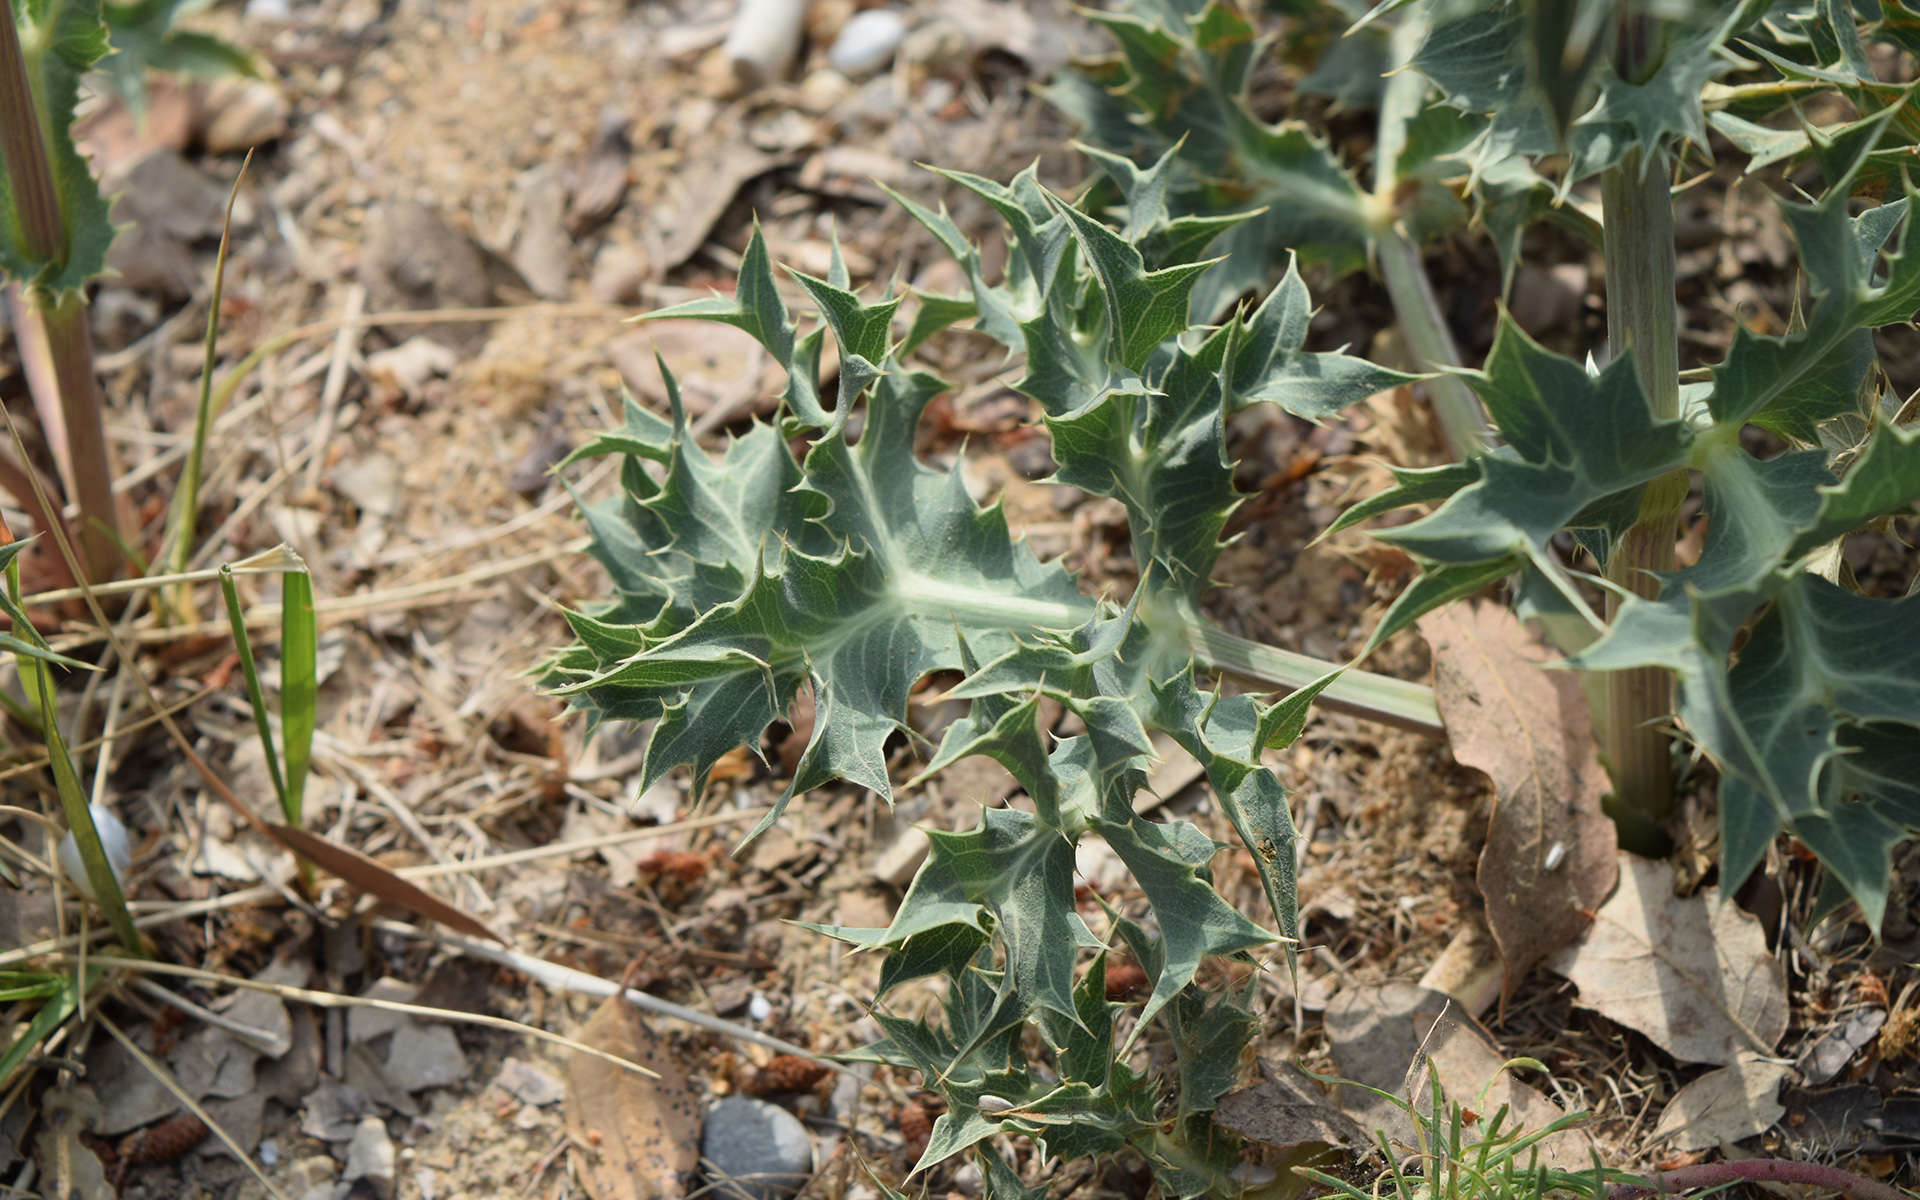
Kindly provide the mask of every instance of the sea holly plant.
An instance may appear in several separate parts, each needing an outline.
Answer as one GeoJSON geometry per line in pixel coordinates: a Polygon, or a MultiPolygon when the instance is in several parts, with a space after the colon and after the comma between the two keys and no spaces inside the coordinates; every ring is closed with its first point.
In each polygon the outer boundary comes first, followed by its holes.
{"type": "Polygon", "coordinates": [[[974,1149],[994,1174],[993,1135],[1022,1133],[1059,1155],[1138,1149],[1175,1195],[1217,1189],[1235,1160],[1231,1139],[1211,1126],[1212,1103],[1233,1080],[1253,1024],[1245,1000],[1203,987],[1217,959],[1247,956],[1296,935],[1293,828],[1283,790],[1261,755],[1294,739],[1314,698],[1432,729],[1432,698],[1421,688],[1230,638],[1201,615],[1234,494],[1225,421],[1256,403],[1319,419],[1404,377],[1353,357],[1304,348],[1311,303],[1298,273],[1217,327],[1189,327],[1189,296],[1214,263],[1178,254],[1149,268],[1141,250],[1181,236],[1145,182],[1129,192],[1135,215],[1122,233],[1043,188],[1030,168],[1007,184],[947,171],[1005,219],[1012,253],[1002,279],[987,283],[976,250],[946,214],[902,200],[968,271],[967,295],[917,297],[911,320],[897,312],[903,298],[862,299],[837,258],[826,279],[786,272],[821,320],[802,332],[756,229],[734,293],[651,315],[725,322],[749,332],[789,372],[779,415],[711,453],[692,439],[666,364],[671,414],[657,415],[628,400],[624,425],[585,444],[573,457],[620,456],[621,494],[586,510],[592,548],[616,589],[609,605],[569,616],[578,641],[552,658],[544,679],[594,720],[648,721],[644,782],[686,764],[701,784],[722,755],[759,741],[803,688],[813,696],[815,727],[779,809],[808,789],[843,780],[891,801],[910,692],[938,672],[970,710],[923,753],[926,772],[975,754],[1003,763],[1025,794],[963,833],[931,833],[931,851],[888,928],[827,931],[885,956],[882,991],[927,975],[949,980],[943,1021],[881,1015],[888,1036],[870,1054],[919,1071],[948,1101],[922,1164],[974,1149]],[[1055,481],[1118,500],[1128,512],[1139,580],[1130,595],[1097,597],[1011,536],[1002,511],[973,502],[956,467],[940,471],[915,457],[915,428],[945,383],[904,360],[914,344],[960,321],[1003,344],[1025,368],[1015,386],[1036,402],[1058,466],[1055,481]],[[1221,846],[1194,824],[1137,816],[1157,731],[1200,761],[1221,811],[1257,866],[1272,912],[1263,926],[1214,890],[1208,865],[1221,846]],[[1146,904],[1139,912],[1086,911],[1075,901],[1074,846],[1100,837],[1131,871],[1146,904]],[[1136,1011],[1107,1001],[1104,956],[1122,944],[1149,973],[1152,987],[1136,1011]],[[1123,1051],[1151,1029],[1172,1040],[1175,1080],[1140,1078],[1123,1051]],[[1266,696],[1223,694],[1210,679],[1222,670],[1263,686],[1266,696]],[[838,344],[838,383],[820,371],[825,336],[838,344]],[[1070,717],[1057,729],[1042,723],[1055,704],[1070,717]]]}
{"type": "MultiPolygon", "coordinates": [[[[203,74],[254,69],[250,57],[216,39],[171,26],[186,0],[140,0],[102,5],[101,0],[7,0],[7,19],[0,22],[0,281],[7,286],[14,326],[42,428],[55,456],[67,496],[81,512],[76,541],[86,570],[97,582],[119,573],[126,559],[103,420],[104,399],[94,370],[85,288],[105,273],[107,252],[114,235],[108,204],[74,140],[71,127],[84,82],[93,71],[137,109],[145,102],[144,76],[149,67],[203,74]]],[[[52,528],[58,512],[41,510],[27,474],[31,467],[0,454],[0,484],[52,528]]]]}
{"type": "MultiPolygon", "coordinates": [[[[1462,465],[1399,472],[1398,487],[1346,513],[1342,526],[1406,504],[1438,505],[1427,516],[1378,535],[1412,553],[1423,571],[1377,629],[1375,643],[1435,606],[1512,576],[1526,610],[1573,615],[1592,632],[1572,665],[1608,674],[1607,751],[1624,839],[1643,848],[1657,844],[1672,796],[1668,729],[1677,727],[1718,765],[1723,887],[1738,886],[1782,829],[1808,845],[1877,930],[1885,907],[1893,846],[1920,829],[1915,747],[1920,747],[1920,595],[1865,596],[1846,579],[1841,549],[1848,535],[1909,511],[1920,496],[1920,430],[1877,368],[1873,330],[1909,322],[1920,307],[1920,238],[1913,229],[1913,192],[1888,150],[1911,142],[1900,123],[1913,93],[1873,81],[1850,5],[1753,3],[1701,7],[1694,18],[1657,16],[1651,5],[1572,6],[1593,44],[1540,51],[1541,4],[1436,5],[1431,35],[1412,61],[1449,99],[1485,122],[1473,156],[1562,155],[1565,189],[1596,178],[1604,205],[1610,364],[1600,371],[1546,351],[1505,318],[1484,368],[1464,374],[1486,405],[1503,445],[1462,465]],[[1759,161],[1805,160],[1824,190],[1777,201],[1800,249],[1807,294],[1789,330],[1776,336],[1740,329],[1724,357],[1683,387],[1679,368],[1670,192],[1680,158],[1704,149],[1710,120],[1759,161]],[[1605,617],[1589,609],[1556,536],[1568,530],[1607,581],[1605,617]],[[1809,127],[1787,105],[1817,87],[1841,90],[1857,111],[1832,127],[1809,127]],[[1708,529],[1698,560],[1680,569],[1674,558],[1676,518],[1696,486],[1708,529]],[[1540,63],[1585,63],[1572,94],[1544,87],[1540,63]]],[[[1893,6],[1878,34],[1903,30],[1893,6]]]]}
{"type": "MultiPolygon", "coordinates": [[[[1423,370],[1463,363],[1422,262],[1421,246],[1473,224],[1493,239],[1507,280],[1517,263],[1520,233],[1531,222],[1550,219],[1597,243],[1598,225],[1581,206],[1555,203],[1555,187],[1521,155],[1468,168],[1461,156],[1485,127],[1485,119],[1439,101],[1424,74],[1392,68],[1410,58],[1426,39],[1429,13],[1417,4],[1369,17],[1365,5],[1330,0],[1289,4],[1286,16],[1264,32],[1244,5],[1227,0],[1124,0],[1090,15],[1111,33],[1119,51],[1059,76],[1043,93],[1083,127],[1089,156],[1115,181],[1143,168],[1156,177],[1171,213],[1227,261],[1195,290],[1194,318],[1211,320],[1249,292],[1264,289],[1290,254],[1339,274],[1370,268],[1389,293],[1407,349],[1423,370]],[[1302,64],[1292,99],[1322,97],[1344,109],[1377,113],[1370,163],[1350,162],[1304,120],[1263,120],[1251,95],[1256,66],[1270,56],[1302,64]]],[[[1445,374],[1426,382],[1444,435],[1457,456],[1472,453],[1486,444],[1485,418],[1469,388],[1445,374]]]]}

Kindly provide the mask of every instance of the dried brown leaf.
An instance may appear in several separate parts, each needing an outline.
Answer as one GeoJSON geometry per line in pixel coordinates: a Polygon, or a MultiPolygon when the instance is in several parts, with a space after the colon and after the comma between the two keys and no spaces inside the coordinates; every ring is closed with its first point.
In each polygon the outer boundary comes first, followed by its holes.
{"type": "Polygon", "coordinates": [[[1679,1060],[1730,1065],[1744,1054],[1770,1055],[1787,1028],[1788,1007],[1782,963],[1769,952],[1759,922],[1709,888],[1690,898],[1676,897],[1671,865],[1623,854],[1620,884],[1583,939],[1547,960],[1549,968],[1571,979],[1580,992],[1580,1003],[1625,1026],[1641,1031],[1679,1060]]]}
{"type": "Polygon", "coordinates": [[[1305,1073],[1285,1063],[1273,1077],[1220,1098],[1215,1114],[1216,1123],[1240,1136],[1288,1151],[1320,1144],[1363,1155],[1372,1150],[1371,1136],[1336,1106],[1305,1073]]]}
{"type": "Polygon", "coordinates": [[[688,1195],[687,1181],[697,1164],[701,1120],[699,1101],[682,1062],[663,1039],[655,1038],[624,1000],[612,996],[602,1004],[577,1037],[585,1044],[654,1069],[660,1077],[652,1082],[590,1055],[575,1053],[568,1062],[565,1101],[568,1129],[584,1160],[581,1176],[594,1200],[681,1200],[688,1195]]]}
{"type": "Polygon", "coordinates": [[[1433,650],[1436,699],[1457,761],[1486,773],[1495,786],[1496,799],[1477,873],[1491,931],[1505,967],[1502,1001],[1535,964],[1577,938],[1613,887],[1617,876],[1615,830],[1600,805],[1610,786],[1596,755],[1589,707],[1575,674],[1542,668],[1554,656],[1505,607],[1487,604],[1442,608],[1418,624],[1433,650]]]}
{"type": "Polygon", "coordinates": [[[1792,1072],[1792,1067],[1745,1054],[1733,1064],[1709,1072],[1683,1086],[1665,1108],[1653,1132],[1654,1139],[1672,1138],[1677,1149],[1694,1150],[1740,1141],[1770,1129],[1786,1111],[1777,1098],[1781,1084],[1792,1072]]]}
{"type": "Polygon", "coordinates": [[[654,271],[663,273],[686,261],[699,251],[742,187],[753,179],[782,164],[782,157],[765,152],[743,138],[737,121],[723,120],[711,127],[712,144],[695,150],[675,168],[650,172],[655,194],[649,198],[643,239],[654,271]]]}
{"type": "MultiPolygon", "coordinates": [[[[1507,1057],[1484,1030],[1448,996],[1420,987],[1399,983],[1376,987],[1343,988],[1328,1008],[1324,1025],[1340,1078],[1410,1101],[1419,1112],[1431,1110],[1431,1079],[1437,1077],[1448,1100],[1489,1115],[1504,1105],[1510,1109],[1509,1127],[1537,1131],[1566,1115],[1552,1100],[1506,1071],[1507,1057]]],[[[1341,1106],[1365,1129],[1382,1131],[1405,1147],[1418,1146],[1416,1131],[1404,1109],[1360,1087],[1346,1087],[1340,1097],[1341,1106]]],[[[1567,1129],[1541,1141],[1541,1161],[1548,1166],[1577,1169],[1591,1165],[1587,1138],[1577,1129],[1567,1129]]]]}
{"type": "Polygon", "coordinates": [[[448,902],[440,899],[358,851],[332,842],[310,832],[286,825],[275,824],[266,826],[273,837],[283,845],[362,891],[455,930],[506,945],[505,940],[476,918],[448,902]]]}

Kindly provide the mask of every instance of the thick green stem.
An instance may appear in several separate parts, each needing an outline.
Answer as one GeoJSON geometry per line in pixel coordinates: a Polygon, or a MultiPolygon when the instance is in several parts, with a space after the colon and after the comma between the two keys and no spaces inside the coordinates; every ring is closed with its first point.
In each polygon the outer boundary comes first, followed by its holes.
{"type": "MultiPolygon", "coordinates": [[[[1334,668],[1334,664],[1229,634],[1199,616],[1188,616],[1184,622],[1186,639],[1201,666],[1271,691],[1288,692],[1307,686],[1334,668]]],[[[1319,694],[1314,703],[1317,707],[1435,736],[1445,734],[1431,689],[1419,684],[1351,668],[1319,694]]]]}
{"type": "MultiPolygon", "coordinates": [[[[1396,197],[1400,184],[1396,163],[1405,145],[1407,123],[1417,114],[1427,86],[1424,76],[1405,67],[1387,79],[1379,114],[1372,203],[1376,263],[1416,370],[1442,370],[1462,365],[1460,353],[1445,322],[1418,247],[1403,233],[1398,223],[1396,197]]],[[[1453,456],[1462,460],[1486,448],[1486,418],[1476,395],[1456,376],[1441,375],[1424,383],[1453,456]]],[[[1406,11],[1394,31],[1391,54],[1395,63],[1409,63],[1426,35],[1426,10],[1417,6],[1406,11]]]]}
{"type": "MultiPolygon", "coordinates": [[[[103,424],[104,399],[96,376],[84,295],[77,290],[64,293],[52,305],[36,305],[32,308],[52,373],[63,440],[55,447],[68,493],[80,509],[79,551],[91,581],[105,581],[120,575],[124,557],[120,543],[121,522],[112,483],[114,477],[103,424]]],[[[31,332],[23,327],[16,331],[24,340],[31,332]]],[[[44,415],[50,406],[39,404],[44,415]]]]}
{"type": "MultiPolygon", "coordinates": [[[[1614,357],[1629,356],[1656,419],[1678,418],[1678,325],[1675,301],[1675,265],[1669,165],[1664,152],[1646,160],[1637,150],[1602,177],[1609,347],[1614,357]]],[[[1673,781],[1665,722],[1672,710],[1672,680],[1665,668],[1647,668],[1609,674],[1605,738],[1608,761],[1616,787],[1615,812],[1624,845],[1642,852],[1662,851],[1672,806],[1673,781]]],[[[1608,579],[1635,595],[1652,596],[1659,584],[1649,572],[1673,570],[1677,516],[1687,490],[1687,476],[1681,472],[1654,482],[1644,492],[1639,520],[1613,550],[1607,566],[1608,579]]],[[[1609,617],[1619,606],[1618,598],[1609,598],[1609,617]]]]}
{"type": "MultiPolygon", "coordinates": [[[[121,558],[117,537],[120,530],[102,418],[103,404],[94,369],[84,296],[76,289],[52,296],[29,282],[18,291],[24,302],[16,307],[16,331],[26,360],[38,359],[43,369],[30,372],[37,407],[71,499],[78,503],[82,514],[81,544],[89,575],[100,581],[117,573],[121,558]]],[[[63,263],[68,252],[67,233],[23,49],[14,20],[0,21],[0,147],[27,257],[36,262],[63,263]]]]}

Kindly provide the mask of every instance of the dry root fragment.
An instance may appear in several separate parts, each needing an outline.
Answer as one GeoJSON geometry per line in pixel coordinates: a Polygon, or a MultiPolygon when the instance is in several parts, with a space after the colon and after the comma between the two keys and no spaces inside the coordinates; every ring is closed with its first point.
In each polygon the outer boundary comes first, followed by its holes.
{"type": "Polygon", "coordinates": [[[831,1068],[822,1063],[795,1055],[782,1054],[774,1057],[764,1066],[755,1071],[741,1088],[749,1096],[760,1097],[783,1093],[809,1092],[830,1073],[831,1068]]]}
{"type": "Polygon", "coordinates": [[[181,1113],[124,1137],[116,1148],[117,1156],[125,1163],[136,1165],[168,1163],[180,1158],[204,1141],[211,1131],[205,1122],[192,1113],[181,1113]]]}
{"type": "Polygon", "coordinates": [[[924,1151],[930,1139],[932,1130],[932,1117],[919,1101],[909,1101],[896,1111],[896,1123],[903,1140],[907,1156],[916,1161],[924,1151]]]}
{"type": "Polygon", "coordinates": [[[1110,1001],[1123,1001],[1135,995],[1146,987],[1148,982],[1146,972],[1139,965],[1131,963],[1120,963],[1109,966],[1105,980],[1106,999],[1110,1001]]]}

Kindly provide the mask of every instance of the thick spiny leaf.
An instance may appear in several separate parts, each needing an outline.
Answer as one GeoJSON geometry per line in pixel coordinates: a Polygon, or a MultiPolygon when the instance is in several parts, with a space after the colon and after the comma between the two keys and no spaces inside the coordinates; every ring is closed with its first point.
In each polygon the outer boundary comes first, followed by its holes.
{"type": "Polygon", "coordinates": [[[1044,568],[1010,540],[1002,515],[973,505],[956,475],[934,472],[913,459],[912,436],[919,414],[940,386],[932,377],[894,372],[876,390],[857,446],[830,434],[810,450],[800,483],[781,439],[764,427],[736,444],[721,463],[678,436],[658,447],[659,428],[635,416],[609,446],[650,445],[646,456],[670,462],[665,482],[591,515],[596,550],[630,600],[594,628],[595,643],[617,654],[623,640],[605,628],[613,617],[645,622],[640,646],[615,659],[563,654],[548,681],[598,718],[656,719],[643,776],[649,783],[682,762],[702,773],[738,745],[754,745],[803,684],[814,690],[815,732],[795,772],[794,793],[843,777],[891,796],[882,744],[904,719],[907,692],[929,671],[959,668],[962,630],[993,655],[1010,645],[1013,632],[1076,628],[1092,611],[1059,568],[1044,568]],[[738,591],[723,603],[709,603],[731,586],[738,591]]]}
{"type": "Polygon", "coordinates": [[[1800,245],[1817,298],[1804,328],[1775,338],[1739,329],[1725,361],[1715,367],[1710,412],[1720,422],[1750,422],[1805,443],[1816,442],[1819,423],[1855,409],[1873,357],[1871,328],[1908,321],[1920,307],[1920,239],[1913,235],[1908,218],[1913,196],[1848,217],[1848,188],[1840,185],[1814,205],[1782,204],[1800,245]],[[1882,257],[1883,248],[1897,235],[1899,247],[1882,257]]]}
{"type": "MultiPolygon", "coordinates": [[[[1687,462],[1691,437],[1682,423],[1653,419],[1628,360],[1619,360],[1597,377],[1532,341],[1509,319],[1504,320],[1484,371],[1469,377],[1509,443],[1510,453],[1487,455],[1475,461],[1481,478],[1457,491],[1431,515],[1380,536],[1436,564],[1459,566],[1507,562],[1516,568],[1529,558],[1550,571],[1548,541],[1565,525],[1596,527],[1613,536],[1637,517],[1637,489],[1687,462]]],[[[1452,475],[1442,475],[1433,482],[1452,484],[1452,475]]]]}
{"type": "Polygon", "coordinates": [[[1111,171],[1128,200],[1130,236],[1138,228],[1148,262],[1157,266],[1189,260],[1209,246],[1226,260],[1191,289],[1191,314],[1198,322],[1216,319],[1241,297],[1269,286],[1271,266],[1289,252],[1344,272],[1365,266],[1369,236],[1365,196],[1323,142],[1298,122],[1268,125],[1253,117],[1246,94],[1247,70],[1256,38],[1238,6],[1215,2],[1194,10],[1152,12],[1146,2],[1095,15],[1121,45],[1122,62],[1085,87],[1068,75],[1048,89],[1053,101],[1082,124],[1103,152],[1157,165],[1145,171],[1114,165],[1111,171]],[[1169,219],[1158,229],[1139,225],[1163,200],[1169,219]],[[1184,219],[1192,228],[1173,235],[1184,219]],[[1223,213],[1245,214],[1225,221],[1223,213]]]}
{"type": "Polygon", "coordinates": [[[108,206],[70,134],[81,79],[110,49],[99,0],[68,0],[50,4],[40,0],[13,0],[8,7],[19,34],[26,76],[36,108],[44,115],[39,124],[42,139],[51,139],[45,150],[65,235],[64,244],[51,247],[49,253],[30,246],[10,171],[0,169],[0,276],[55,296],[77,289],[104,272],[106,253],[115,232],[108,218],[108,206]]]}
{"type": "MultiPolygon", "coordinates": [[[[638,320],[691,319],[715,321],[741,329],[757,340],[789,375],[784,404],[792,419],[804,427],[838,431],[851,409],[850,403],[841,403],[831,412],[824,407],[819,376],[824,329],[815,329],[802,337],[797,330],[778,291],[764,237],[756,220],[739,269],[734,297],[708,297],[642,315],[638,320]]],[[[848,370],[848,395],[856,395],[870,381],[872,364],[855,354],[848,370]]],[[[863,323],[859,331],[863,339],[870,337],[863,323]]]]}
{"type": "Polygon", "coordinates": [[[1666,44],[1658,49],[1659,61],[1644,80],[1622,79],[1604,62],[1593,73],[1593,96],[1576,101],[1560,96],[1539,77],[1541,67],[1530,47],[1526,5],[1506,4],[1466,11],[1437,23],[1414,58],[1414,66],[1434,80],[1449,103],[1489,120],[1472,154],[1479,170],[1515,155],[1539,156],[1565,151],[1571,156],[1567,183],[1597,175],[1637,151],[1647,159],[1684,141],[1704,146],[1707,128],[1700,95],[1705,85],[1731,68],[1720,47],[1757,14],[1756,0],[1702,13],[1700,25],[1678,18],[1660,22],[1666,44]],[[1561,138],[1555,110],[1580,113],[1561,138]]]}
{"type": "Polygon", "coordinates": [[[1074,910],[1074,847],[1063,833],[1016,809],[988,809],[976,830],[961,834],[930,832],[931,850],[900,910],[905,917],[920,905],[919,893],[948,897],[956,895],[992,911],[1007,946],[1007,968],[1013,992],[1027,1006],[1048,1009],[1078,1021],[1072,993],[1076,952],[1099,944],[1074,910]]]}
{"type": "Polygon", "coordinates": [[[251,56],[239,48],[210,35],[174,28],[174,22],[191,0],[135,0],[131,3],[106,3],[101,7],[113,52],[102,65],[109,87],[124,99],[135,114],[144,114],[146,95],[145,77],[149,70],[205,77],[233,74],[257,75],[260,69],[251,56]]]}
{"type": "Polygon", "coordinates": [[[1154,908],[1166,962],[1140,1015],[1140,1028],[1191,981],[1206,957],[1229,954],[1270,943],[1274,937],[1225,902],[1202,874],[1218,846],[1196,828],[1184,822],[1156,824],[1130,814],[1126,821],[1096,820],[1094,827],[1123,861],[1154,908]]]}
{"type": "Polygon", "coordinates": [[[1574,660],[1576,665],[1607,670],[1658,664],[1675,671],[1680,683],[1678,713],[1689,734],[1720,764],[1723,871],[1728,880],[1745,879],[1776,832],[1789,828],[1810,842],[1877,926],[1885,901],[1887,855],[1920,825],[1902,745],[1920,731],[1920,642],[1912,637],[1920,596],[1891,601],[1854,596],[1803,572],[1799,563],[1813,550],[1869,520],[1920,500],[1920,434],[1880,427],[1845,478],[1835,484],[1816,451],[1757,462],[1736,449],[1721,452],[1706,463],[1709,509],[1715,516],[1699,563],[1667,579],[1657,600],[1626,600],[1605,637],[1574,660]],[[1734,639],[1761,613],[1734,663],[1734,639]],[[1846,852],[1828,859],[1830,845],[1846,852]]]}

